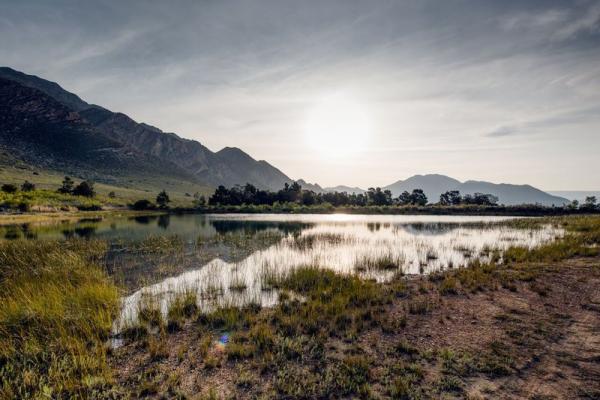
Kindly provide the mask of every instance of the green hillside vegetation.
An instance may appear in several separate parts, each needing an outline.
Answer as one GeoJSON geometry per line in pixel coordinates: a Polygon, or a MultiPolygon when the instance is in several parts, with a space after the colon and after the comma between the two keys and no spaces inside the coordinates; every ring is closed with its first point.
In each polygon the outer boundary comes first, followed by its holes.
{"type": "MultiPolygon", "coordinates": [[[[207,196],[212,193],[213,189],[209,187],[176,180],[166,181],[149,177],[137,177],[129,179],[121,178],[117,179],[113,185],[101,182],[94,182],[94,188],[96,195],[93,199],[83,198],[79,196],[62,195],[56,192],[61,185],[65,174],[53,171],[35,169],[23,164],[17,164],[13,167],[0,166],[0,184],[13,184],[20,188],[25,181],[33,183],[37,189],[33,192],[25,192],[19,191],[14,194],[0,193],[0,207],[5,206],[17,211],[19,204],[24,202],[30,204],[32,211],[49,211],[73,208],[78,209],[89,209],[94,206],[101,206],[105,208],[124,207],[141,199],[149,199],[154,201],[158,193],[164,189],[168,192],[171,202],[170,207],[191,207],[194,199],[193,194],[198,193],[207,196]],[[114,197],[108,196],[113,193],[114,197]]],[[[74,181],[79,182],[85,179],[74,174],[72,177],[74,181]]]]}

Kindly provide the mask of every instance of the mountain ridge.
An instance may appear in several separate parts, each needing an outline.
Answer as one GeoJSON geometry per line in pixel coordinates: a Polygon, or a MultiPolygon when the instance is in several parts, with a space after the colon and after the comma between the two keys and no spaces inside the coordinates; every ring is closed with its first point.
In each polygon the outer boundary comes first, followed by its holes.
{"type": "Polygon", "coordinates": [[[213,152],[198,141],[182,138],[174,133],[166,132],[148,124],[136,122],[124,113],[114,112],[100,106],[89,104],[74,94],[67,91],[56,83],[6,67],[0,67],[0,77],[39,91],[52,98],[80,116],[105,137],[120,143],[133,151],[137,151],[176,165],[191,174],[199,182],[215,187],[219,185],[232,186],[249,182],[263,189],[277,190],[286,182],[294,182],[287,175],[264,160],[257,161],[239,148],[237,156],[228,151],[213,152]]]}
{"type": "Polygon", "coordinates": [[[548,206],[558,206],[569,203],[567,199],[547,193],[528,184],[520,185],[502,183],[498,184],[486,181],[470,180],[463,182],[447,176],[439,174],[429,174],[425,175],[415,175],[403,181],[398,181],[390,185],[383,187],[384,190],[391,190],[394,196],[398,196],[403,191],[411,191],[414,189],[423,189],[430,202],[438,202],[440,194],[450,190],[457,190],[462,194],[471,194],[478,193],[493,194],[499,198],[499,203],[507,205],[528,204],[540,204],[548,206]]]}

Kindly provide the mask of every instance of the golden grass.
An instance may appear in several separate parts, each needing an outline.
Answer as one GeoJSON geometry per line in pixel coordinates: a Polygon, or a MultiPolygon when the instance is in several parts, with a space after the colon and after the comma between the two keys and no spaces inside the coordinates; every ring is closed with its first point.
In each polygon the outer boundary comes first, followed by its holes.
{"type": "Polygon", "coordinates": [[[65,242],[44,242],[22,241],[0,242],[0,398],[83,398],[95,393],[110,393],[111,375],[106,365],[106,349],[105,344],[118,309],[119,299],[117,290],[100,267],[94,264],[105,254],[106,246],[103,242],[74,240],[65,242]]]}

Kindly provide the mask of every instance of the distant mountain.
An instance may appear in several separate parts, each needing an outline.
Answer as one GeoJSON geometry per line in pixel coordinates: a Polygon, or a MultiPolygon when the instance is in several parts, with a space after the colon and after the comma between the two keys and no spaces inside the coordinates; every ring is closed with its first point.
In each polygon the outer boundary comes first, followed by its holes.
{"type": "MultiPolygon", "coordinates": [[[[0,78],[21,87],[21,91],[27,89],[36,91],[38,98],[42,93],[46,99],[52,99],[54,109],[58,103],[72,121],[53,119],[52,124],[53,134],[41,137],[49,127],[44,120],[44,114],[52,115],[53,111],[44,110],[47,100],[42,101],[35,110],[39,124],[36,129],[39,134],[35,137],[29,135],[27,139],[28,146],[34,146],[37,139],[48,145],[57,144],[45,148],[44,156],[45,166],[63,170],[75,161],[100,166],[104,169],[124,172],[122,163],[104,155],[102,159],[98,158],[100,154],[105,154],[110,148],[114,156],[116,148],[143,163],[147,160],[153,160],[154,169],[160,169],[162,173],[182,173],[191,179],[211,186],[224,185],[229,187],[250,182],[260,188],[275,190],[280,189],[285,183],[294,181],[282,172],[265,161],[257,161],[240,149],[227,147],[215,153],[196,141],[182,138],[173,133],[164,132],[157,128],[143,123],[138,123],[125,114],[113,112],[99,106],[88,104],[77,96],[65,90],[55,83],[5,67],[0,67],[0,78]],[[110,145],[104,146],[104,153],[97,151],[85,153],[84,159],[72,159],[73,153],[82,154],[72,146],[75,139],[80,146],[86,141],[109,141],[110,145]],[[89,134],[79,136],[71,130],[74,120],[89,134]],[[63,126],[69,134],[62,137],[63,126]]],[[[10,150],[24,155],[28,153],[17,121],[9,115],[3,122],[3,144],[10,150]]],[[[28,120],[28,110],[24,109],[18,114],[21,120],[28,120]]],[[[12,94],[6,91],[3,103],[11,101],[12,94]]],[[[13,114],[15,110],[4,109],[13,114]]]]}
{"type": "Polygon", "coordinates": [[[394,196],[398,196],[403,191],[411,191],[415,189],[423,189],[430,202],[434,203],[438,201],[441,194],[449,190],[457,190],[464,194],[471,194],[478,193],[493,194],[499,198],[499,203],[507,205],[530,204],[540,204],[548,206],[556,205],[557,206],[570,202],[562,197],[554,196],[529,185],[496,184],[482,181],[474,181],[470,180],[463,183],[455,179],[443,175],[433,174],[429,175],[416,175],[403,181],[399,181],[383,188],[391,190],[394,196]]]}
{"type": "Polygon", "coordinates": [[[327,191],[318,184],[316,183],[313,184],[309,183],[302,179],[300,179],[296,181],[304,190],[308,190],[312,191],[316,193],[323,193],[327,191]]]}
{"type": "Polygon", "coordinates": [[[366,190],[362,189],[358,187],[351,187],[343,185],[337,185],[339,186],[331,187],[327,187],[323,189],[324,191],[329,192],[346,192],[350,194],[354,193],[355,194],[361,194],[366,193],[366,190]]]}
{"type": "Polygon", "coordinates": [[[562,191],[548,191],[547,193],[557,196],[563,197],[571,201],[576,200],[580,202],[585,202],[586,197],[595,196],[600,203],[600,191],[562,191]]]}
{"type": "Polygon", "coordinates": [[[441,194],[449,190],[453,190],[461,184],[461,182],[455,179],[443,175],[435,174],[429,174],[427,175],[415,175],[403,181],[398,181],[383,188],[385,190],[390,190],[395,197],[404,191],[408,191],[410,192],[415,189],[423,189],[430,202],[437,202],[441,194]]]}

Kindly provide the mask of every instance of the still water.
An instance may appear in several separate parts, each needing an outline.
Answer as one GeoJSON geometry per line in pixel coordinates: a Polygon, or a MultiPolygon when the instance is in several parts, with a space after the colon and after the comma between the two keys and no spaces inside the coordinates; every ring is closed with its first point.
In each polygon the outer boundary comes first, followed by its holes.
{"type": "Polygon", "coordinates": [[[219,214],[209,215],[150,216],[130,218],[107,218],[40,226],[18,225],[0,228],[0,233],[7,239],[22,237],[41,240],[74,237],[106,239],[110,246],[104,262],[110,272],[129,292],[123,299],[122,313],[115,329],[119,330],[135,321],[140,304],[152,298],[166,314],[170,302],[181,293],[194,292],[201,309],[208,310],[216,306],[255,303],[270,305],[277,302],[278,293],[269,283],[297,267],[307,265],[333,269],[343,273],[357,274],[368,279],[383,281],[397,274],[424,274],[439,270],[464,267],[475,260],[489,261],[494,253],[499,254],[509,246],[525,246],[531,248],[556,239],[564,232],[549,226],[539,229],[518,229],[501,224],[508,217],[448,216],[342,215],[219,214]]]}

